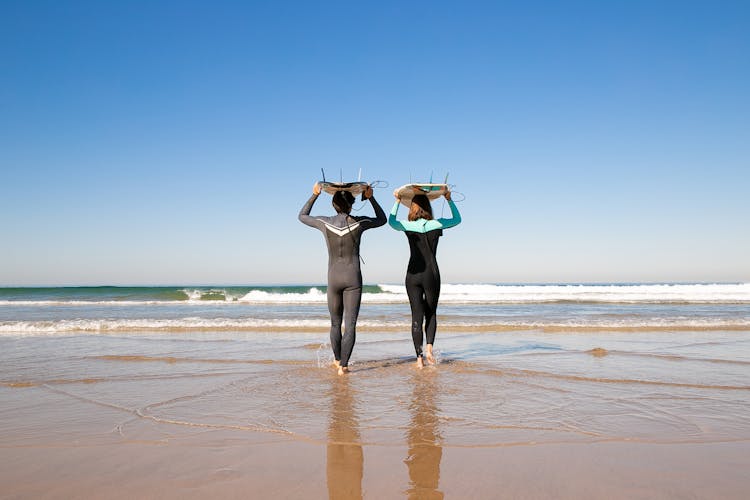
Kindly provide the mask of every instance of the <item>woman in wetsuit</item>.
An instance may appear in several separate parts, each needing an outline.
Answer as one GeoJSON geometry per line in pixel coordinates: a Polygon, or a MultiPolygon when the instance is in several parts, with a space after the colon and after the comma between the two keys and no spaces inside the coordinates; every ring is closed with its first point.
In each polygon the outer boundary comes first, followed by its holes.
{"type": "Polygon", "coordinates": [[[353,217],[349,215],[355,198],[350,192],[338,191],[333,195],[333,206],[337,213],[334,217],[310,216],[310,212],[321,191],[320,185],[316,183],[313,187],[313,194],[300,211],[299,220],[309,226],[319,229],[325,236],[329,254],[327,298],[331,320],[330,339],[339,376],[348,371],[348,364],[355,342],[355,329],[361,301],[362,276],[360,266],[360,242],[363,231],[384,225],[386,221],[385,213],[373,197],[372,188],[368,187],[362,197],[369,199],[377,217],[353,217]],[[345,314],[345,331],[342,337],[341,326],[345,314]]]}
{"type": "Polygon", "coordinates": [[[428,363],[434,364],[433,347],[437,324],[436,313],[440,291],[440,276],[436,258],[438,242],[443,230],[458,225],[462,219],[455,204],[451,199],[450,190],[444,195],[450,207],[452,215],[450,219],[433,219],[431,203],[424,194],[414,194],[407,221],[397,221],[397,214],[401,201],[398,192],[394,192],[396,200],[389,217],[389,225],[398,231],[404,231],[408,239],[411,253],[406,275],[405,284],[411,308],[412,320],[411,330],[419,369],[424,366],[422,349],[423,339],[426,333],[426,344],[425,353],[428,363]]]}

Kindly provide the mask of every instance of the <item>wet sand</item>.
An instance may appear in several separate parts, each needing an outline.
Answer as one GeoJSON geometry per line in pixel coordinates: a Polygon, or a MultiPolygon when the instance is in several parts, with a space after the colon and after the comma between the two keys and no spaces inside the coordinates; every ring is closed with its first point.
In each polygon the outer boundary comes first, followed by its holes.
{"type": "Polygon", "coordinates": [[[623,498],[746,498],[748,485],[747,458],[749,450],[747,444],[662,445],[623,443],[603,443],[580,445],[553,445],[490,449],[428,448],[409,457],[410,462],[422,460],[420,466],[405,464],[408,450],[404,447],[360,447],[332,454],[330,445],[288,442],[264,443],[238,441],[231,436],[203,437],[191,443],[136,443],[105,446],[74,446],[15,449],[1,471],[3,498],[360,498],[623,498]]]}
{"type": "Polygon", "coordinates": [[[338,377],[329,365],[330,353],[309,335],[266,336],[210,334],[174,336],[146,333],[114,336],[0,337],[0,498],[612,498],[745,498],[750,488],[750,365],[748,332],[670,332],[561,335],[540,332],[441,335],[438,343],[439,366],[416,371],[408,354],[409,341],[389,333],[360,335],[350,376],[338,377]]]}

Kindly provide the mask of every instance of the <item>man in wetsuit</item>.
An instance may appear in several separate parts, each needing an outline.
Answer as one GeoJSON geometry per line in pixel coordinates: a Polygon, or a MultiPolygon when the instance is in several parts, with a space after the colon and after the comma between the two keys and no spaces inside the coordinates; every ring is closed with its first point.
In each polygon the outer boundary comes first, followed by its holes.
{"type": "Polygon", "coordinates": [[[349,215],[355,198],[350,192],[339,191],[334,194],[332,202],[337,214],[331,217],[321,216],[309,216],[310,212],[321,191],[320,185],[316,183],[313,188],[313,194],[300,211],[299,220],[309,226],[319,229],[325,236],[329,254],[327,298],[331,321],[330,339],[339,376],[348,371],[348,364],[355,342],[355,329],[361,301],[362,281],[359,252],[361,236],[365,230],[384,225],[387,220],[384,212],[373,196],[372,188],[368,187],[362,197],[370,200],[376,216],[375,218],[361,216],[353,217],[349,215]],[[341,326],[345,315],[345,330],[342,337],[341,326]]]}

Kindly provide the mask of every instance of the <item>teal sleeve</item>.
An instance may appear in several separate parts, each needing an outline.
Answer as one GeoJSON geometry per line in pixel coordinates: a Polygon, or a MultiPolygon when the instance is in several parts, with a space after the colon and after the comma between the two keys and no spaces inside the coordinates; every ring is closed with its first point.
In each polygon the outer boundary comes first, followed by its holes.
{"type": "Polygon", "coordinates": [[[388,221],[389,225],[394,229],[400,231],[405,231],[406,229],[401,221],[397,220],[397,215],[400,203],[397,199],[393,206],[389,216],[388,221]]]}
{"type": "Polygon", "coordinates": [[[423,219],[416,221],[400,221],[396,218],[399,208],[400,202],[396,201],[391,211],[388,221],[390,226],[399,231],[410,231],[414,232],[425,233],[433,230],[449,228],[456,226],[461,222],[461,217],[456,206],[452,201],[448,201],[452,213],[452,217],[448,219],[440,219],[427,221],[423,219]]]}
{"type": "Polygon", "coordinates": [[[441,224],[442,228],[450,228],[458,225],[462,221],[461,216],[456,205],[452,200],[448,200],[448,203],[451,210],[452,216],[450,219],[445,219],[443,218],[437,220],[441,224]]]}

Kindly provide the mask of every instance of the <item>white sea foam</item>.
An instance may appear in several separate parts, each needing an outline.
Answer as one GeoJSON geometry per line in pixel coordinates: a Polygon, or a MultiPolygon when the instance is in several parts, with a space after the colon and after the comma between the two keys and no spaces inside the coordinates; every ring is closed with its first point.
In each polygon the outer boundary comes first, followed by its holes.
{"type": "MultiPolygon", "coordinates": [[[[110,333],[136,331],[245,331],[283,330],[294,331],[326,331],[330,325],[329,319],[273,319],[245,318],[241,319],[188,317],[175,319],[71,319],[48,321],[0,321],[0,334],[42,334],[89,333],[110,333]]],[[[680,317],[646,318],[634,316],[616,319],[591,317],[564,319],[531,319],[489,318],[482,321],[459,317],[442,318],[440,322],[441,331],[481,330],[486,331],[499,330],[555,329],[588,330],[595,329],[600,331],[630,329],[638,330],[659,329],[704,329],[713,330],[750,328],[750,318],[684,318],[680,317]]],[[[407,331],[409,322],[407,317],[388,320],[374,319],[358,321],[358,328],[363,330],[396,331],[407,331]]]]}
{"type": "MultiPolygon", "coordinates": [[[[591,303],[656,304],[660,303],[713,304],[750,304],[750,283],[738,284],[650,284],[628,285],[617,284],[607,285],[504,285],[482,284],[442,284],[440,304],[523,304],[567,302],[591,303]]],[[[0,306],[90,306],[95,305],[116,307],[150,305],[200,305],[217,306],[221,305],[286,304],[326,304],[326,293],[320,287],[311,287],[304,293],[278,292],[253,290],[241,295],[234,295],[223,289],[183,289],[188,300],[110,300],[77,300],[73,299],[55,300],[0,300],[0,306]]],[[[361,301],[366,304],[391,304],[408,303],[404,285],[380,284],[378,293],[364,292],[361,301]]]]}
{"type": "Polygon", "coordinates": [[[203,302],[207,301],[216,302],[226,301],[230,302],[237,301],[242,296],[235,293],[232,293],[226,289],[221,288],[203,289],[193,289],[187,288],[182,290],[181,290],[187,297],[189,302],[203,302]]]}
{"type": "Polygon", "coordinates": [[[313,287],[306,293],[271,293],[260,290],[253,290],[238,299],[239,302],[244,303],[273,304],[274,303],[326,303],[326,294],[318,288],[313,287]]]}
{"type": "MultiPolygon", "coordinates": [[[[615,285],[502,285],[480,284],[444,284],[441,288],[440,303],[526,303],[571,302],[634,303],[750,303],[750,283],[744,284],[691,284],[615,285]]],[[[395,295],[405,294],[404,286],[398,285],[379,285],[383,291],[395,295]]]]}
{"type": "Polygon", "coordinates": [[[189,301],[196,301],[201,299],[203,292],[202,290],[196,289],[186,289],[182,291],[187,295],[189,301]]]}
{"type": "Polygon", "coordinates": [[[271,329],[286,328],[299,330],[325,328],[331,324],[328,320],[307,320],[303,319],[287,320],[273,320],[253,318],[247,319],[215,318],[185,317],[187,318],[168,319],[71,319],[48,321],[8,321],[0,322],[0,333],[47,333],[78,332],[102,332],[179,330],[254,330],[266,328],[271,329]]]}

